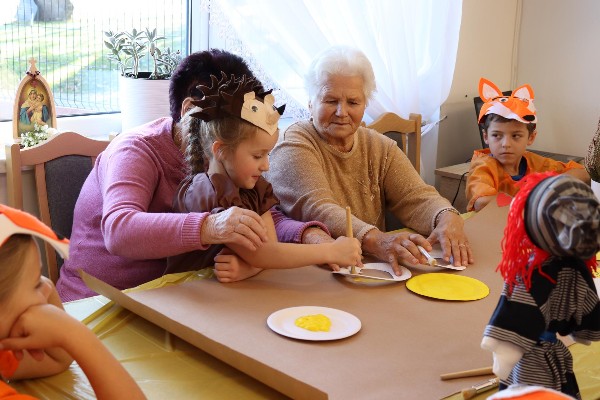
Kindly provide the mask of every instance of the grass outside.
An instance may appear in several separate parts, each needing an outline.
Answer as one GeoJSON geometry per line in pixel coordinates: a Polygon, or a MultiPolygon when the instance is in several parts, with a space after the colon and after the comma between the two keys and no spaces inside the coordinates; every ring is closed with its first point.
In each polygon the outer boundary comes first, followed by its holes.
{"type": "MultiPolygon", "coordinates": [[[[118,111],[118,73],[116,64],[107,60],[108,50],[104,45],[104,30],[110,29],[110,19],[94,20],[94,19],[60,22],[35,22],[31,25],[16,22],[8,24],[0,25],[0,98],[13,99],[19,84],[29,66],[29,59],[33,57],[36,61],[36,66],[50,86],[57,106],[89,109],[95,111],[118,111]]],[[[163,48],[179,49],[184,50],[185,39],[179,29],[174,32],[163,31],[163,36],[173,39],[169,43],[166,39],[160,43],[163,48]]],[[[149,59],[145,59],[144,69],[149,69],[149,59]]]]}

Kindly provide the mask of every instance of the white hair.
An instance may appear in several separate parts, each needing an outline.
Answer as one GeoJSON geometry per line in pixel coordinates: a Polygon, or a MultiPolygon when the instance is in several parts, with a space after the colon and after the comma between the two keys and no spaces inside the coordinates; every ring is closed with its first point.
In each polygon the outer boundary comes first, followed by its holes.
{"type": "Polygon", "coordinates": [[[308,71],[305,77],[305,85],[310,101],[315,100],[322,87],[327,81],[330,75],[357,76],[362,77],[364,83],[363,88],[364,94],[368,103],[376,90],[375,77],[371,63],[363,52],[355,48],[348,46],[337,45],[329,48],[319,54],[311,63],[308,71]]]}

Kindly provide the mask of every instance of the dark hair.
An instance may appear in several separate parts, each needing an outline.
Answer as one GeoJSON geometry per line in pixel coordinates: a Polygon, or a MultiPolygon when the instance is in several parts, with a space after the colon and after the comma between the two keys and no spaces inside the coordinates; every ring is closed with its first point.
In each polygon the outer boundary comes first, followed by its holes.
{"type": "Polygon", "coordinates": [[[233,74],[239,77],[244,75],[247,77],[254,77],[254,75],[245,61],[239,56],[224,50],[217,49],[216,48],[191,54],[182,60],[171,77],[169,90],[170,112],[171,116],[175,122],[179,122],[181,118],[181,109],[183,100],[188,97],[200,99],[203,94],[195,87],[200,84],[210,86],[211,82],[211,74],[219,78],[222,72],[229,76],[233,74]]]}
{"type": "MultiPolygon", "coordinates": [[[[492,122],[507,123],[513,121],[513,119],[508,119],[499,115],[494,113],[489,114],[485,115],[483,121],[479,124],[481,128],[487,132],[489,126],[492,122]]],[[[523,123],[525,124],[529,134],[530,135],[535,131],[536,127],[536,123],[523,123]]],[[[521,121],[516,121],[519,122],[521,121]]]]}

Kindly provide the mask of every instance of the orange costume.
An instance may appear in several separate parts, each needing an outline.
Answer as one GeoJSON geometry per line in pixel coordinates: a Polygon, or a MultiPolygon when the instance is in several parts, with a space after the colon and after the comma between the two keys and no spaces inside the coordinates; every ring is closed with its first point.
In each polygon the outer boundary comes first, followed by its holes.
{"type": "MultiPolygon", "coordinates": [[[[12,377],[18,366],[18,361],[11,351],[0,350],[0,378],[6,379],[12,377]]],[[[37,400],[29,395],[19,394],[11,387],[0,379],[0,400],[37,400]]]]}
{"type": "MultiPolygon", "coordinates": [[[[468,201],[467,211],[472,211],[475,202],[479,197],[495,195],[500,192],[513,196],[517,193],[518,189],[516,180],[506,173],[502,166],[490,153],[489,149],[475,150],[471,162],[469,175],[466,187],[466,197],[468,201]]],[[[527,164],[525,175],[535,172],[542,172],[553,171],[558,173],[562,173],[572,169],[583,168],[583,165],[573,161],[566,163],[561,162],[530,152],[525,152],[523,156],[527,164]]]]}
{"type": "MultiPolygon", "coordinates": [[[[514,178],[506,173],[501,163],[491,154],[490,149],[474,150],[470,166],[470,172],[467,179],[466,187],[467,211],[473,211],[476,200],[481,197],[495,195],[501,192],[513,196],[518,192],[517,182],[523,177],[531,173],[552,171],[560,173],[573,169],[584,168],[581,164],[571,161],[564,163],[526,151],[522,156],[519,166],[519,176],[514,178]],[[524,160],[527,168],[522,169],[524,160]]],[[[510,96],[505,96],[499,88],[492,82],[482,77],[479,83],[479,92],[481,99],[485,102],[480,111],[478,119],[479,124],[484,124],[487,114],[495,114],[510,120],[515,120],[524,124],[536,124],[537,120],[533,89],[527,84],[521,86],[514,90],[510,96]]]]}

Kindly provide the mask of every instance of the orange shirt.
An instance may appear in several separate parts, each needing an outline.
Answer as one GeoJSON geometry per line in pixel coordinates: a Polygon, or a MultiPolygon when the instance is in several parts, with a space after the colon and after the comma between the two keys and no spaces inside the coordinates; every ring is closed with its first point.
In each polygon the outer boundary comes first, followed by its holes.
{"type": "Polygon", "coordinates": [[[0,380],[0,400],[36,400],[38,399],[28,395],[22,394],[17,393],[12,387],[5,383],[0,380]]]}
{"type": "Polygon", "coordinates": [[[19,362],[14,355],[12,351],[6,350],[0,350],[0,377],[6,379],[10,378],[15,372],[19,364],[19,362]]]}
{"type": "MultiPolygon", "coordinates": [[[[17,369],[19,362],[11,351],[5,350],[0,350],[0,377],[5,379],[11,377],[17,369]]],[[[36,398],[26,395],[17,393],[13,388],[0,379],[0,400],[36,400],[36,398]]]]}
{"type": "MultiPolygon", "coordinates": [[[[476,200],[480,197],[487,196],[493,196],[500,192],[513,196],[517,193],[518,189],[516,185],[518,181],[513,180],[511,176],[507,174],[498,160],[491,156],[489,148],[474,151],[470,166],[470,171],[467,179],[466,190],[466,198],[468,202],[467,211],[472,211],[476,200]]],[[[581,164],[571,161],[567,163],[560,162],[531,152],[525,152],[523,156],[527,164],[525,175],[536,172],[554,171],[560,173],[573,169],[580,168],[585,168],[581,164]]]]}

